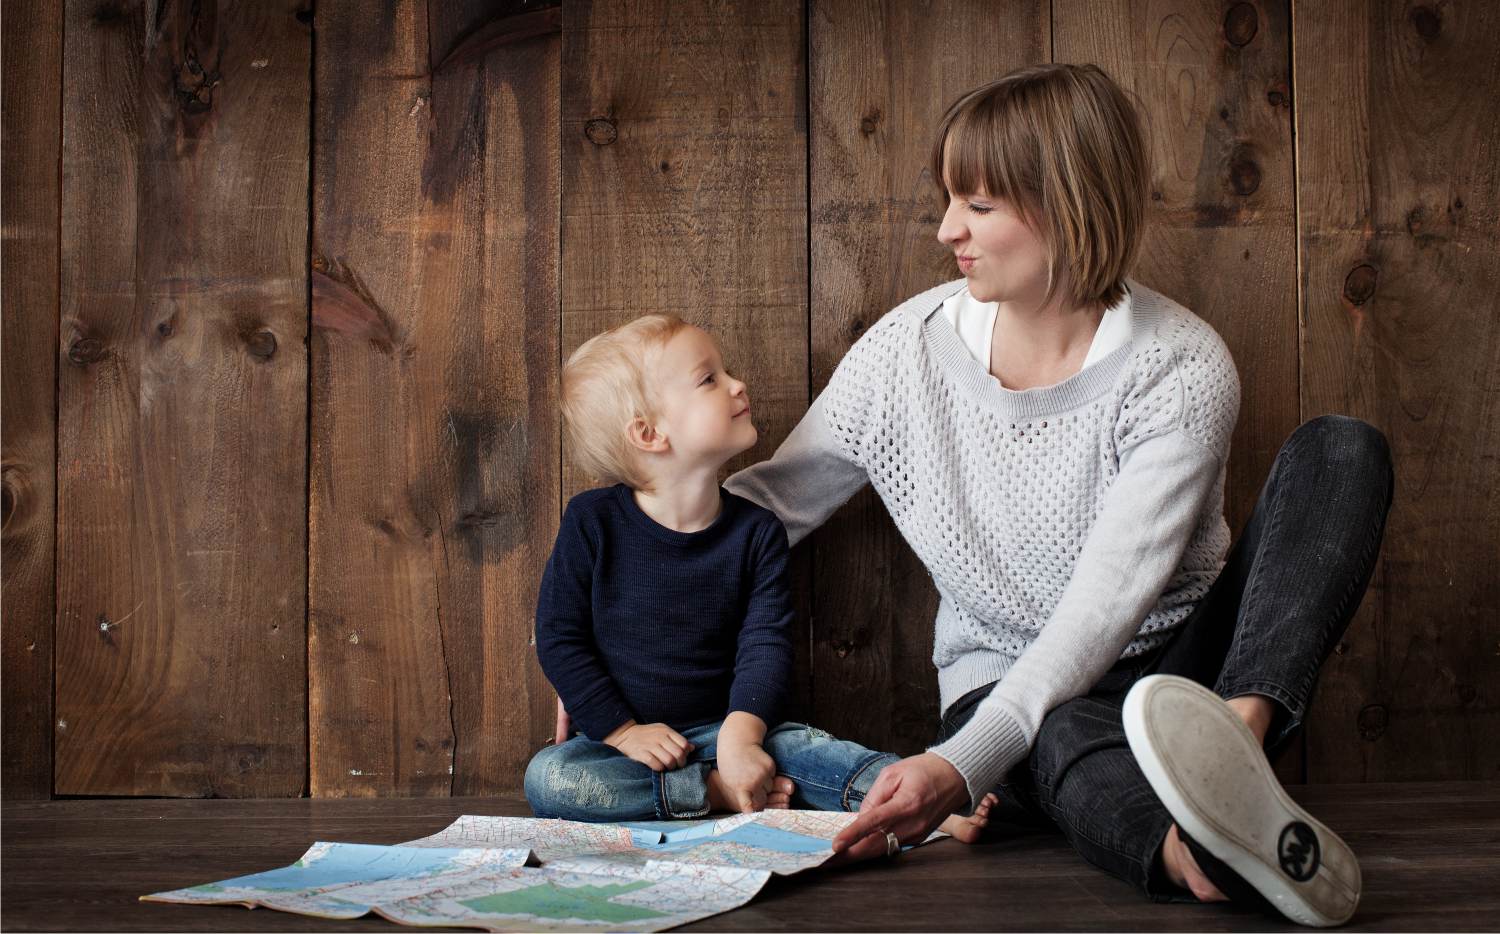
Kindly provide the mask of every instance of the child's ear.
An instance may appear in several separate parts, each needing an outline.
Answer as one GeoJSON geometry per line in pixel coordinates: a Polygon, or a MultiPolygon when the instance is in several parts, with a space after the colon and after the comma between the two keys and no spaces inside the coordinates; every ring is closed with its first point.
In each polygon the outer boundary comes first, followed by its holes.
{"type": "Polygon", "coordinates": [[[670,449],[670,444],[666,436],[643,418],[639,417],[633,419],[628,429],[628,435],[631,442],[638,450],[651,453],[664,453],[670,449]]]}

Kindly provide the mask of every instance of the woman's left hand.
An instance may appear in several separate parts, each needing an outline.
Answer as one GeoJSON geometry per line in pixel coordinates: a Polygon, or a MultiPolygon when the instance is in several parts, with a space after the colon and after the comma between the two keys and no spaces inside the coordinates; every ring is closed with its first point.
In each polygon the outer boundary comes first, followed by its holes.
{"type": "Polygon", "coordinates": [[[833,840],[832,847],[840,862],[858,860],[887,854],[886,832],[894,832],[903,844],[920,842],[956,810],[968,802],[968,788],[960,773],[946,760],[934,753],[924,753],[901,760],[883,769],[862,803],[858,817],[833,840]]]}

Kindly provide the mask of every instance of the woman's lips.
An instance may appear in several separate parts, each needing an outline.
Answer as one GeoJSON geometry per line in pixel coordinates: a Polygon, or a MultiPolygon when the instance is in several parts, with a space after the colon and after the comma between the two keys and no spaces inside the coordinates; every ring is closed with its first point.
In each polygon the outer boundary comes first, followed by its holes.
{"type": "Polygon", "coordinates": [[[972,268],[976,261],[974,258],[966,258],[960,257],[957,261],[960,269],[966,272],[972,268]]]}

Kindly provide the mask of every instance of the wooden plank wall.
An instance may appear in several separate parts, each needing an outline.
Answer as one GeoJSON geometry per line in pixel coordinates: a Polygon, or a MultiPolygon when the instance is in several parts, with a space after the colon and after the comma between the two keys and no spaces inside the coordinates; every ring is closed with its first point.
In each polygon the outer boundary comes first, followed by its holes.
{"type": "Polygon", "coordinates": [[[1298,9],[1294,36],[1301,226],[1299,243],[1302,415],[1343,412],[1362,416],[1386,431],[1397,467],[1393,506],[1377,571],[1347,640],[1326,666],[1319,706],[1306,734],[1310,781],[1406,780],[1429,774],[1493,779],[1500,774],[1500,353],[1500,54],[1500,7],[1484,3],[1409,5],[1340,0],[1298,9]]]}
{"type": "Polygon", "coordinates": [[[287,4],[171,4],[149,13],[141,6],[71,2],[65,7],[61,86],[89,89],[63,107],[58,412],[55,793],[274,796],[300,793],[305,773],[307,183],[310,31],[287,4]]]}
{"type": "Polygon", "coordinates": [[[56,479],[56,403],[59,243],[59,171],[62,90],[56,77],[62,49],[61,0],[29,0],[8,5],[1,25],[4,73],[0,88],[0,209],[3,213],[3,238],[0,242],[0,312],[3,366],[0,370],[0,429],[3,433],[3,473],[0,477],[0,549],[0,643],[3,695],[0,699],[0,789],[8,799],[47,798],[52,792],[53,624],[55,603],[56,479]]]}
{"type": "Polygon", "coordinates": [[[485,3],[421,2],[393,17],[372,1],[325,6],[318,14],[313,194],[313,348],[309,667],[311,792],[314,796],[483,794],[515,788],[531,753],[548,734],[554,701],[529,644],[535,588],[556,531],[558,490],[557,335],[559,12],[485,3]]]}
{"type": "MultiPolygon", "coordinates": [[[[727,470],[771,455],[861,332],[906,295],[958,275],[935,236],[941,208],[926,162],[937,118],[960,92],[1031,61],[1097,61],[1136,99],[1149,125],[1154,220],[1135,275],[1210,320],[1233,350],[1244,390],[1226,504],[1232,529],[1242,528],[1280,443],[1303,419],[1329,411],[1360,416],[1387,432],[1398,468],[1396,503],[1372,589],[1322,680],[1305,742],[1277,763],[1284,780],[1470,779],[1500,776],[1497,448],[1500,444],[1496,125],[1489,102],[1500,90],[1500,19],[1486,4],[1147,2],[784,0],[766,3],[593,0],[481,2],[215,4],[33,1],[4,17],[4,794],[449,795],[515,790],[528,756],[550,735],[554,702],[529,645],[535,591],[564,501],[587,484],[568,467],[555,411],[559,361],[590,334],[650,310],[670,310],[713,331],[754,397],[761,441],[727,470]]],[[[801,715],[842,735],[901,753],[923,749],[936,721],[930,580],[867,490],[795,552],[801,715]]]]}

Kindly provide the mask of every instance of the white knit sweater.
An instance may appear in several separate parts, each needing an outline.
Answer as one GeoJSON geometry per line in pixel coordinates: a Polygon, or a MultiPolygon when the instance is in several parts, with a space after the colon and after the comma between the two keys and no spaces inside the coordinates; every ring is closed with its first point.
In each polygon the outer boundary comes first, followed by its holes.
{"type": "Polygon", "coordinates": [[[821,394],[772,458],[731,475],[725,487],[776,512],[794,545],[870,482],[907,542],[931,574],[940,597],[933,648],[943,708],[981,684],[1000,681],[957,735],[931,750],[956,766],[976,802],[1027,754],[1048,711],[1087,692],[1116,661],[1157,647],[1204,596],[1222,568],[1230,537],[1223,515],[1225,464],[1239,405],[1239,380],[1228,349],[1212,327],[1175,302],[1131,279],[1131,340],[1056,385],[1017,391],[1004,388],[970,353],[939,309],[966,283],[962,278],[923,292],[890,311],[850,348],[821,394]]]}

